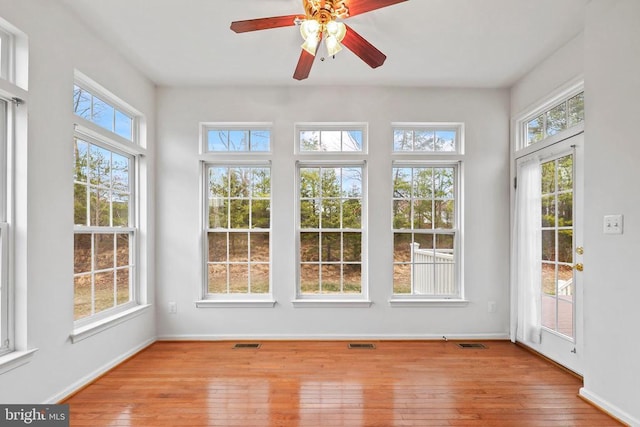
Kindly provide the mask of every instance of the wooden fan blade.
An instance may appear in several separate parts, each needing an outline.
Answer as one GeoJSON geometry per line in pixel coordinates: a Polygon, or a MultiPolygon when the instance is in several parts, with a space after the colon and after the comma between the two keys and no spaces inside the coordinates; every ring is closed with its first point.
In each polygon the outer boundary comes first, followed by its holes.
{"type": "Polygon", "coordinates": [[[384,64],[387,56],[380,51],[351,28],[347,26],[347,31],[345,37],[341,43],[359,57],[372,68],[376,68],[384,64]]]}
{"type": "Polygon", "coordinates": [[[351,17],[368,12],[374,10],[390,6],[407,1],[409,0],[347,0],[346,5],[349,11],[349,17],[351,17]]]}
{"type": "Polygon", "coordinates": [[[309,75],[315,58],[316,57],[303,49],[300,56],[297,66],[294,73],[293,78],[297,80],[302,80],[307,79],[309,75]]]}
{"type": "Polygon", "coordinates": [[[261,30],[291,26],[295,26],[295,19],[298,18],[304,19],[304,16],[296,15],[288,15],[286,16],[282,16],[236,21],[232,22],[230,27],[234,32],[239,33],[261,30]]]}

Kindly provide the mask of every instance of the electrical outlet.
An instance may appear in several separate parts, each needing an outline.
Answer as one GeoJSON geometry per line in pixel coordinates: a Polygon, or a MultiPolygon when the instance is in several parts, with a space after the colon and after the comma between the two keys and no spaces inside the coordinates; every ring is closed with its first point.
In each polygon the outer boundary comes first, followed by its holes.
{"type": "Polygon", "coordinates": [[[619,214],[614,215],[604,215],[604,234],[623,234],[623,215],[619,214]]]}
{"type": "Polygon", "coordinates": [[[170,315],[171,314],[176,314],[177,312],[177,303],[175,302],[169,302],[169,306],[168,306],[170,315]]]}

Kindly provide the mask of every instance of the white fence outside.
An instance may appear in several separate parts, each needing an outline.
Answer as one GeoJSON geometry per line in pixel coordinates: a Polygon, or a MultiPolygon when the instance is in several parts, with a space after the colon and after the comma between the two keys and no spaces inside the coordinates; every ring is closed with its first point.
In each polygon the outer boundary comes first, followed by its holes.
{"type": "Polygon", "coordinates": [[[442,250],[424,249],[420,249],[420,243],[412,243],[411,246],[412,275],[411,280],[413,294],[436,295],[453,295],[457,294],[455,278],[455,267],[454,256],[452,252],[443,252],[442,250]]]}

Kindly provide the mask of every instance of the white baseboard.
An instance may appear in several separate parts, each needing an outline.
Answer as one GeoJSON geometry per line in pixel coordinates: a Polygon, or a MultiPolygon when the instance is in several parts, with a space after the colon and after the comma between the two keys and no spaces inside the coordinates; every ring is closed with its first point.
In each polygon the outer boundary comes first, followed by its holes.
{"type": "Polygon", "coordinates": [[[356,340],[442,340],[446,338],[448,340],[509,340],[509,333],[494,333],[492,334],[453,334],[449,335],[431,334],[221,334],[211,335],[169,334],[157,336],[159,341],[202,341],[265,340],[356,340]]]}
{"type": "Polygon", "coordinates": [[[132,356],[143,350],[155,342],[156,338],[151,338],[143,343],[99,368],[75,382],[58,393],[46,400],[43,404],[55,404],[63,400],[82,388],[127,359],[132,356]]]}
{"type": "Polygon", "coordinates": [[[606,400],[582,387],[579,392],[580,396],[594,405],[613,416],[624,423],[628,424],[629,426],[636,427],[640,426],[640,419],[635,418],[632,416],[606,400]]]}

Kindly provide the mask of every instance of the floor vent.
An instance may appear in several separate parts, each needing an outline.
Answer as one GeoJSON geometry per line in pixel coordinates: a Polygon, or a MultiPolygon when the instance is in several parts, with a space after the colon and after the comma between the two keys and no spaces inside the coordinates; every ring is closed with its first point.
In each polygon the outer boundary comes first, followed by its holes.
{"type": "Polygon", "coordinates": [[[261,344],[257,343],[238,343],[233,346],[233,349],[256,349],[260,348],[261,344]]]}
{"type": "Polygon", "coordinates": [[[470,348],[481,349],[485,349],[487,348],[484,344],[478,343],[457,343],[458,347],[465,349],[470,348]]]}
{"type": "Polygon", "coordinates": [[[376,348],[374,344],[368,343],[349,343],[348,346],[349,349],[374,349],[376,348]]]}

